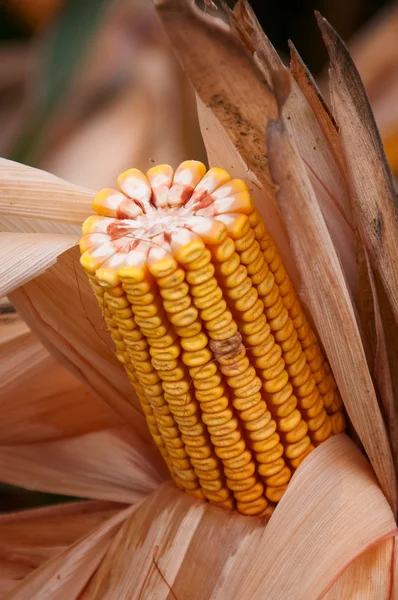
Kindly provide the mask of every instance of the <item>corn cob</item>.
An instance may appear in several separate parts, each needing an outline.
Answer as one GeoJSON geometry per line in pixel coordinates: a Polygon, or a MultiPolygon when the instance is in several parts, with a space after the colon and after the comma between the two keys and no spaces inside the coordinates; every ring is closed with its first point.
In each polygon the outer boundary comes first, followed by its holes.
{"type": "Polygon", "coordinates": [[[81,263],[87,274],[115,344],[116,356],[123,364],[140,401],[152,436],[177,486],[193,496],[247,515],[268,516],[285,491],[293,472],[315,446],[345,428],[341,399],[331,372],[284,268],[278,251],[250,197],[246,184],[218,168],[207,170],[201,162],[185,161],[174,172],[169,165],[154,166],[146,175],[135,169],[128,170],[118,178],[119,191],[108,189],[100,191],[92,203],[96,214],[85,220],[81,242],[81,263]]]}

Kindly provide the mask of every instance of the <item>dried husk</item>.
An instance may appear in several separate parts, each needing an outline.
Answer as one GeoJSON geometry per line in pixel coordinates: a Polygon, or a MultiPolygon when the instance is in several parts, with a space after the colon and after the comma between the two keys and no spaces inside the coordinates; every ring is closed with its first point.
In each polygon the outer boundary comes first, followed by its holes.
{"type": "MultiPolygon", "coordinates": [[[[127,598],[222,598],[301,598],[342,597],[349,593],[361,599],[392,589],[392,536],[397,533],[393,515],[365,459],[349,439],[341,434],[318,447],[299,468],[267,527],[256,519],[248,519],[192,500],[168,483],[140,505],[122,512],[29,575],[6,597],[14,600],[127,598]]],[[[50,489],[59,473],[54,470],[52,460],[61,465],[65,479],[73,482],[77,466],[81,495],[135,502],[148,492],[148,473],[157,484],[162,479],[151,455],[143,465],[141,451],[145,425],[134,408],[135,398],[126,403],[128,384],[109,349],[109,337],[101,329],[99,313],[87,283],[79,269],[76,248],[64,253],[50,269],[12,294],[19,309],[46,347],[104,399],[129,424],[130,429],[111,428],[55,443],[51,441],[7,449],[2,462],[13,464],[11,478],[18,469],[25,479],[28,471],[41,489],[50,489]],[[82,449],[84,459],[79,466],[82,449]]],[[[369,377],[349,295],[334,248],[303,165],[285,130],[281,138],[270,126],[271,160],[278,162],[288,151],[288,175],[300,176],[298,194],[286,193],[286,162],[283,177],[275,179],[280,187],[279,198],[290,231],[294,253],[309,242],[308,253],[316,246],[331,275],[329,282],[307,253],[298,264],[310,290],[319,309],[314,316],[329,357],[343,384],[344,398],[390,504],[396,503],[388,441],[369,377]],[[305,213],[306,226],[299,231],[289,225],[304,198],[314,215],[305,213]],[[327,297],[327,309],[320,303],[316,288],[327,297]],[[273,155],[275,148],[283,150],[281,157],[273,155]]],[[[237,143],[239,132],[237,121],[218,105],[208,107],[208,95],[219,80],[217,59],[232,51],[232,59],[236,59],[238,46],[227,31],[201,18],[180,0],[165,0],[160,9],[171,30],[201,99],[202,129],[209,122],[220,137],[237,143]],[[199,53],[192,50],[198,40],[203,42],[199,53]],[[202,48],[213,48],[209,55],[202,48]]],[[[37,189],[21,202],[15,177],[7,192],[5,204],[0,209],[10,227],[24,227],[24,223],[52,219],[50,202],[38,213],[38,189],[57,189],[56,220],[75,224],[80,210],[72,192],[56,182],[31,173],[37,189]],[[14,198],[19,216],[16,221],[9,204],[14,198]],[[72,210],[66,210],[70,193],[72,210]]],[[[263,138],[256,140],[251,133],[263,132],[273,104],[262,104],[260,118],[255,101],[253,112],[245,115],[249,120],[250,140],[242,140],[237,153],[229,143],[236,176],[248,168],[251,184],[259,183],[263,200],[271,203],[271,215],[277,215],[267,166],[260,170],[252,151],[258,146],[264,156],[263,138]]],[[[232,78],[221,92],[231,99],[241,81],[252,83],[260,96],[266,88],[244,52],[240,71],[231,69],[232,78]]],[[[222,156],[222,142],[215,142],[212,135],[207,137],[214,157],[222,156]]],[[[90,192],[86,190],[81,209],[87,217],[90,192]]],[[[239,109],[246,110],[248,101],[239,95],[239,109]]]]}
{"type": "MultiPolygon", "coordinates": [[[[288,490],[267,526],[258,519],[249,519],[191,499],[177,490],[170,484],[164,486],[140,505],[124,523],[83,595],[84,600],[115,599],[130,598],[186,598],[190,600],[209,598],[216,600],[266,598],[270,600],[293,597],[298,599],[321,598],[356,557],[378,541],[395,534],[395,523],[390,509],[365,459],[351,441],[341,434],[320,446],[298,470],[288,490]],[[292,532],[297,532],[292,544],[292,532]]],[[[378,573],[379,562],[371,563],[370,586],[374,575],[378,573]]],[[[391,574],[382,571],[391,585],[391,574]]],[[[345,578],[352,587],[352,580],[348,572],[345,578]]],[[[391,562],[391,553],[386,551],[387,559],[391,562]]]]}
{"type": "Polygon", "coordinates": [[[368,368],[358,326],[338,257],[307,174],[293,141],[284,126],[283,120],[269,123],[268,134],[270,169],[274,180],[279,186],[277,197],[289,231],[292,249],[302,276],[302,293],[321,338],[349,416],[378,477],[382,488],[394,510],[397,508],[397,489],[394,467],[388,437],[368,368]],[[295,225],[300,219],[304,226],[299,230],[295,225]]]}
{"type": "Polygon", "coordinates": [[[135,510],[136,506],[130,506],[107,519],[97,528],[43,564],[39,569],[35,570],[10,591],[4,600],[66,600],[76,600],[81,597],[83,590],[103,559],[114,537],[123,523],[135,510]]]}
{"type": "Polygon", "coordinates": [[[7,215],[15,217],[29,217],[80,225],[85,218],[92,212],[91,205],[95,192],[66,182],[55,176],[35,168],[24,166],[12,161],[0,158],[0,184],[2,192],[0,198],[0,215],[7,215]]]}
{"type": "Polygon", "coordinates": [[[209,167],[224,165],[233,177],[242,178],[247,182],[252,196],[266,224],[268,230],[273,237],[283,258],[284,264],[292,280],[298,289],[300,284],[299,275],[290,248],[286,231],[275,201],[269,201],[267,193],[263,185],[252,171],[248,167],[228,136],[225,130],[211,108],[207,106],[197,96],[197,105],[200,125],[208,156],[209,167]]]}
{"type": "Polygon", "coordinates": [[[85,274],[80,266],[78,249],[74,248],[59,257],[57,263],[40,276],[34,279],[14,292],[11,297],[21,315],[49,351],[93,391],[118,413],[137,435],[137,444],[140,438],[149,439],[145,420],[140,411],[139,402],[128,380],[123,368],[114,355],[112,344],[100,311],[85,274]]]}
{"type": "MultiPolygon", "coordinates": [[[[342,146],[347,166],[354,216],[361,246],[366,257],[373,307],[373,324],[374,336],[372,340],[373,354],[371,366],[380,394],[386,420],[391,433],[390,437],[395,456],[397,456],[397,436],[398,408],[397,401],[398,385],[397,358],[398,342],[398,279],[396,266],[398,259],[398,213],[395,193],[391,175],[380,138],[364,87],[354,64],[343,42],[327,21],[318,15],[318,21],[330,58],[330,89],[332,106],[339,129],[342,146]]],[[[365,295],[370,293],[365,286],[360,292],[365,295]]]]}
{"type": "Polygon", "coordinates": [[[91,394],[84,385],[54,359],[17,315],[14,322],[7,322],[5,318],[0,318],[0,369],[1,391],[0,416],[0,445],[30,444],[36,442],[43,442],[71,437],[108,428],[121,426],[122,422],[112,410],[99,398],[91,394]]]}
{"type": "Polygon", "coordinates": [[[330,90],[333,113],[339,128],[340,138],[349,176],[350,191],[355,221],[372,265],[384,288],[398,327],[398,273],[396,267],[398,255],[398,215],[393,184],[391,174],[367,96],[353,61],[340,37],[326,21],[319,16],[318,21],[330,58],[330,90]]]}
{"type": "Polygon", "coordinates": [[[150,452],[146,453],[137,443],[127,428],[110,428],[54,440],[22,444],[0,445],[0,477],[3,482],[28,489],[79,497],[130,503],[137,502],[154,490],[164,479],[154,465],[150,452]]]}
{"type": "Polygon", "coordinates": [[[5,295],[22,286],[31,279],[38,276],[55,263],[58,255],[75,245],[79,239],[75,236],[57,234],[35,233],[22,233],[0,232],[0,242],[2,250],[0,261],[0,296],[5,295]]]}
{"type": "Polygon", "coordinates": [[[271,83],[274,93],[280,101],[280,107],[285,117],[286,128],[292,136],[302,159],[334,243],[340,257],[351,295],[356,299],[358,292],[358,278],[355,257],[355,238],[350,201],[347,185],[345,166],[342,157],[336,129],[331,116],[321,101],[314,82],[299,57],[296,51],[292,50],[292,78],[261,27],[253,11],[246,0],[239,0],[233,12],[229,12],[231,24],[238,35],[245,40],[262,72],[271,83]],[[291,92],[286,97],[284,81],[288,77],[291,82],[291,92]]]}
{"type": "Polygon", "coordinates": [[[0,553],[0,598],[17,585],[19,581],[26,577],[33,571],[83,537],[123,508],[121,504],[97,501],[72,503],[5,514],[0,516],[0,536],[1,540],[0,553]]]}

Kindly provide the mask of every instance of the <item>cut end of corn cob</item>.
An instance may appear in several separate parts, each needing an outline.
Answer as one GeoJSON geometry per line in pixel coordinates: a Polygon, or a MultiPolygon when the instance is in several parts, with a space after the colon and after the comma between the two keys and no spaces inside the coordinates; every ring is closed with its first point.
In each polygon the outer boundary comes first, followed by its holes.
{"type": "Polygon", "coordinates": [[[167,164],[151,168],[146,175],[136,169],[125,171],[117,180],[119,191],[108,189],[100,191],[92,203],[96,214],[85,220],[81,242],[81,263],[87,273],[115,344],[117,358],[122,362],[139,398],[151,433],[177,485],[192,496],[247,515],[268,516],[285,491],[293,472],[316,446],[345,427],[341,399],[329,367],[301,307],[274,243],[253,203],[247,185],[218,167],[207,170],[201,162],[185,161],[175,171],[167,164]]]}

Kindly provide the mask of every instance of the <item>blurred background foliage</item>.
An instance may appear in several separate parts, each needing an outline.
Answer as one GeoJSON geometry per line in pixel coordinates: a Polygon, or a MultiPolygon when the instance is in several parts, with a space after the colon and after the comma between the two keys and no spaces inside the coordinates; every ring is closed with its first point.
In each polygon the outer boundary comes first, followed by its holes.
{"type": "MultiPolygon", "coordinates": [[[[146,171],[153,163],[168,162],[174,166],[188,157],[206,161],[195,110],[195,99],[176,62],[160,27],[151,0],[4,0],[0,4],[0,155],[45,169],[72,182],[95,189],[113,185],[117,175],[132,165],[146,171]]],[[[398,171],[398,6],[385,0],[280,0],[276,2],[253,0],[252,4],[265,31],[282,56],[288,60],[287,40],[291,39],[326,94],[326,53],[312,12],[317,9],[331,22],[349,46],[366,85],[393,169],[398,171]]],[[[0,512],[57,501],[55,496],[0,486],[0,512]]],[[[207,1],[201,7],[210,13],[211,2],[207,1]]]]}

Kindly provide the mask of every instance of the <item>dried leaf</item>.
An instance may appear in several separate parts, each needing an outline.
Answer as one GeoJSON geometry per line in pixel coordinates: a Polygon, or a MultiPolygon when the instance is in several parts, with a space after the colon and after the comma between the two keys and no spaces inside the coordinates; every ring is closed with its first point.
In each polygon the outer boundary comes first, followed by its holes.
{"type": "Polygon", "coordinates": [[[30,331],[26,324],[16,314],[10,321],[8,313],[5,313],[0,315],[0,376],[2,396],[8,394],[12,394],[17,381],[23,386],[32,376],[34,377],[37,369],[40,369],[42,365],[48,365],[51,360],[48,353],[40,342],[30,331]]]}
{"type": "Polygon", "coordinates": [[[290,248],[286,230],[277,207],[275,199],[270,200],[262,184],[253,172],[249,170],[247,166],[229,138],[225,130],[211,109],[204,104],[198,96],[197,101],[199,120],[202,134],[206,147],[210,167],[224,167],[233,177],[242,178],[247,182],[252,196],[266,224],[268,230],[273,237],[283,258],[284,264],[292,280],[299,286],[299,277],[290,248]]]}
{"type": "Polygon", "coordinates": [[[293,598],[297,600],[321,597],[345,568],[361,553],[384,537],[393,535],[396,530],[393,515],[365,459],[349,439],[342,435],[329,440],[316,449],[297,471],[286,493],[268,524],[254,518],[249,519],[191,499],[170,485],[164,486],[144,502],[122,527],[83,596],[83,600],[98,600],[111,597],[118,600],[130,596],[144,599],[161,598],[229,600],[235,598],[242,600],[293,598]]]}
{"type": "Polygon", "coordinates": [[[266,84],[248,52],[240,41],[233,36],[223,23],[202,13],[185,0],[158,0],[156,4],[158,12],[186,74],[203,103],[211,109],[248,167],[260,181],[268,198],[273,199],[273,189],[268,170],[266,152],[264,145],[264,132],[268,118],[277,116],[277,106],[274,96],[266,84]]]}
{"type": "Polygon", "coordinates": [[[380,278],[390,303],[398,327],[398,271],[396,267],[398,256],[398,213],[395,201],[395,194],[391,175],[380,138],[365,90],[352,60],[343,42],[327,21],[319,16],[318,21],[330,58],[330,88],[333,113],[338,124],[344,154],[347,167],[355,220],[360,234],[373,268],[380,278]]]}
{"type": "Polygon", "coordinates": [[[77,600],[81,598],[81,594],[103,558],[111,542],[123,523],[137,508],[133,506],[118,513],[106,521],[91,533],[44,564],[32,573],[13,589],[11,593],[7,595],[5,600],[66,600],[77,600]]]}
{"type": "Polygon", "coordinates": [[[322,598],[325,600],[339,600],[343,599],[358,600],[373,600],[376,598],[394,598],[390,595],[392,582],[391,579],[391,565],[394,558],[393,554],[394,550],[394,539],[389,538],[372,547],[361,555],[345,570],[325,596],[322,598]]]}
{"type": "Polygon", "coordinates": [[[23,321],[17,316],[11,321],[1,315],[0,320],[0,370],[1,392],[0,415],[0,445],[24,444],[54,440],[73,436],[121,425],[121,421],[113,411],[98,397],[94,396],[71,374],[54,360],[37,338],[31,332],[23,321]]]}
{"type": "Polygon", "coordinates": [[[279,187],[277,198],[289,232],[293,252],[302,275],[304,297],[323,343],[346,408],[353,425],[362,442],[386,496],[395,512],[397,505],[397,488],[393,463],[386,429],[378,405],[371,377],[367,365],[363,347],[354,312],[338,258],[307,174],[292,140],[280,120],[269,124],[268,130],[270,166],[273,178],[279,187]],[[303,224],[297,229],[298,221],[303,224]]]}
{"type": "Polygon", "coordinates": [[[398,407],[397,403],[398,385],[398,340],[393,340],[390,332],[395,330],[393,319],[390,314],[390,320],[383,325],[382,313],[386,317],[389,309],[388,301],[384,298],[383,311],[380,310],[380,302],[383,302],[383,293],[382,286],[377,286],[368,257],[359,237],[358,242],[358,267],[360,278],[360,314],[363,331],[362,337],[370,371],[375,382],[382,408],[382,413],[386,423],[397,475],[398,475],[398,407]],[[379,301],[378,291],[380,295],[379,301]]]}
{"type": "MultiPolygon", "coordinates": [[[[278,506],[263,536],[261,547],[256,549],[255,557],[240,584],[239,591],[243,591],[248,599],[253,600],[264,598],[288,598],[290,593],[296,599],[321,598],[346,567],[364,551],[386,538],[398,534],[395,520],[366,461],[353,442],[343,435],[339,435],[322,444],[303,464],[294,477],[282,501],[278,506]],[[261,594],[262,571],[270,574],[267,588],[268,594],[261,594]],[[366,507],[363,496],[367,496],[366,507]]],[[[384,588],[385,578],[377,580],[377,589],[384,588]]],[[[385,567],[380,575],[385,576],[385,567]]],[[[388,564],[392,565],[390,554],[388,564]]]]}
{"type": "MultiPolygon", "coordinates": [[[[346,168],[340,142],[338,131],[333,117],[315,81],[292,42],[290,40],[289,44],[291,61],[290,66],[292,75],[312,110],[322,130],[327,142],[331,147],[341,175],[346,179],[346,168]]],[[[351,215],[351,206],[349,201],[345,206],[348,213],[351,215]]],[[[338,203],[342,200],[337,199],[338,203]]]]}
{"type": "Polygon", "coordinates": [[[30,489],[85,498],[106,500],[129,503],[137,502],[155,489],[164,479],[153,464],[152,457],[126,428],[113,429],[109,428],[53,441],[14,445],[0,445],[0,480],[6,483],[30,489]]]}
{"type": "Polygon", "coordinates": [[[20,314],[49,351],[95,393],[109,405],[137,435],[137,444],[140,438],[150,441],[150,435],[137,398],[121,364],[117,360],[114,354],[113,345],[87,277],[79,263],[79,250],[75,248],[58,257],[57,263],[43,274],[13,293],[12,298],[20,314]]]}
{"type": "Polygon", "coordinates": [[[66,182],[50,174],[43,171],[0,158],[0,215],[7,215],[19,217],[30,217],[81,225],[85,218],[92,213],[91,205],[95,192],[66,182]]]}
{"type": "MultiPolygon", "coordinates": [[[[52,441],[121,425],[121,419],[99,398],[91,394],[84,385],[51,357],[39,342],[28,345],[29,354],[25,345],[22,349],[10,348],[9,362],[13,365],[12,379],[6,388],[2,386],[0,409],[0,445],[28,444],[38,442],[52,441]],[[44,351],[46,357],[37,361],[37,354],[29,365],[29,358],[35,350],[40,357],[40,351],[44,351]]],[[[2,349],[0,346],[0,378],[3,373],[2,349]]]]}
{"type": "MultiPolygon", "coordinates": [[[[355,249],[355,238],[352,220],[350,199],[348,193],[345,168],[342,161],[340,145],[335,127],[319,95],[311,84],[311,80],[297,54],[293,52],[292,59],[293,73],[300,72],[299,83],[293,79],[291,93],[280,107],[285,118],[286,128],[291,134],[306,168],[312,185],[337,251],[342,262],[351,294],[356,297],[358,293],[358,284],[355,249]]],[[[234,10],[231,17],[233,25],[240,35],[250,39],[257,61],[267,79],[272,82],[273,90],[277,97],[285,98],[285,85],[278,74],[287,72],[276,51],[262,29],[253,11],[246,0],[240,0],[234,10]]]]}
{"type": "Polygon", "coordinates": [[[18,217],[0,214],[0,232],[29,233],[44,233],[70,235],[74,235],[76,238],[81,236],[81,226],[55,221],[32,218],[18,217]]]}
{"type": "Polygon", "coordinates": [[[27,234],[4,232],[0,232],[0,242],[2,250],[0,261],[0,296],[7,295],[14,290],[42,273],[49,267],[55,263],[58,255],[75,245],[79,239],[75,236],[71,236],[56,234],[41,234],[39,233],[27,234]]]}
{"type": "Polygon", "coordinates": [[[98,501],[78,502],[0,515],[0,599],[5,591],[9,591],[17,585],[19,581],[46,562],[62,552],[69,546],[90,532],[123,508],[120,504],[98,501]]]}

